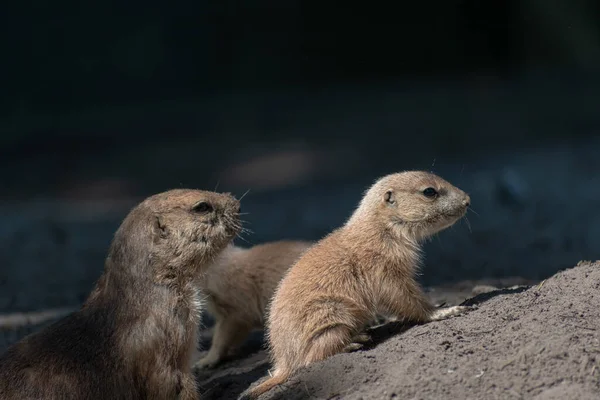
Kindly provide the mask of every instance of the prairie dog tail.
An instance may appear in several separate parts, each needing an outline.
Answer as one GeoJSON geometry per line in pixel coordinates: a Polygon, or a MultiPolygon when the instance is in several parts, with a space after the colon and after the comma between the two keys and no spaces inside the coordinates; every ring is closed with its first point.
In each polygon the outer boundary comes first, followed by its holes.
{"type": "Polygon", "coordinates": [[[272,376],[253,388],[247,390],[241,394],[238,400],[252,400],[257,399],[261,395],[276,386],[286,381],[290,375],[289,371],[280,370],[276,370],[272,376]]]}

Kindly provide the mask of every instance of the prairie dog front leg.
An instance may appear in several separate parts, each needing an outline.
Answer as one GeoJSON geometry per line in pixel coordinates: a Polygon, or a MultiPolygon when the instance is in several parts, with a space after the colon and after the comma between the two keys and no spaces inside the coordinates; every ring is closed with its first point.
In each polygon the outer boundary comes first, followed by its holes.
{"type": "Polygon", "coordinates": [[[206,356],[197,361],[194,365],[194,369],[212,368],[221,362],[226,355],[237,347],[251,330],[252,328],[235,316],[217,316],[211,346],[206,356]]]}
{"type": "Polygon", "coordinates": [[[425,323],[430,321],[431,317],[435,310],[433,305],[429,301],[417,283],[413,281],[396,282],[392,280],[387,280],[382,283],[383,287],[381,288],[379,301],[382,311],[399,320],[406,320],[417,323],[425,323]]]}

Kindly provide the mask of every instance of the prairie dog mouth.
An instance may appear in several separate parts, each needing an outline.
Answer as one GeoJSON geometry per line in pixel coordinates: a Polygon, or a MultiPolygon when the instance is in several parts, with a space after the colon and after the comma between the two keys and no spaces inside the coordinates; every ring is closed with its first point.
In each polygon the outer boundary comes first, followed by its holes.
{"type": "Polygon", "coordinates": [[[422,222],[427,223],[434,224],[442,222],[447,222],[461,218],[466,214],[467,211],[465,207],[464,209],[458,209],[453,211],[447,212],[437,213],[424,218],[414,222],[422,222]]]}

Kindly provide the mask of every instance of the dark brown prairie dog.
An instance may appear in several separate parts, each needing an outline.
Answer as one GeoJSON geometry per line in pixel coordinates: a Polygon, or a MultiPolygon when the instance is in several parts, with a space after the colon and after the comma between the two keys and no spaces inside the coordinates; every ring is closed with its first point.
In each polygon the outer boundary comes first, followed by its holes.
{"type": "Polygon", "coordinates": [[[464,308],[453,308],[436,311],[426,298],[415,277],[418,270],[422,241],[434,234],[452,225],[466,213],[470,200],[468,195],[441,178],[430,173],[417,171],[408,171],[385,176],[379,180],[366,192],[357,209],[344,226],[331,233],[308,250],[289,271],[278,286],[269,309],[267,333],[274,370],[270,378],[242,394],[240,398],[254,398],[281,383],[300,368],[338,353],[356,348],[365,327],[378,313],[421,323],[463,312],[464,308]]]}
{"type": "Polygon", "coordinates": [[[196,368],[210,368],[216,365],[242,342],[253,329],[262,329],[264,324],[266,308],[279,282],[287,271],[313,243],[303,241],[283,240],[257,245],[247,249],[230,244],[207,270],[200,283],[201,289],[205,298],[207,310],[216,318],[212,342],[208,354],[195,364],[196,368]]]}
{"type": "Polygon", "coordinates": [[[239,231],[239,201],[229,195],[203,191],[178,189],[148,197],[128,214],[115,234],[108,253],[103,274],[81,309],[44,329],[21,340],[0,357],[0,398],[4,400],[23,399],[198,399],[194,375],[191,371],[192,357],[196,346],[201,303],[201,298],[195,281],[200,273],[226,246],[239,231]]]}

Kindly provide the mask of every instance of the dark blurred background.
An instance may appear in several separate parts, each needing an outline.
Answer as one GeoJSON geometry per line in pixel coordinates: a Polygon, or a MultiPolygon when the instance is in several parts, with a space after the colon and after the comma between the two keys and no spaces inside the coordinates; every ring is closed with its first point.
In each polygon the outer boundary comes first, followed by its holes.
{"type": "Polygon", "coordinates": [[[2,44],[0,130],[1,189],[0,194],[0,312],[9,312],[75,306],[82,302],[100,273],[111,236],[130,207],[147,195],[176,187],[191,187],[247,194],[242,203],[253,233],[242,246],[283,238],[318,239],[345,221],[370,183],[383,174],[408,169],[432,170],[472,194],[474,212],[464,221],[427,244],[423,283],[430,285],[491,277],[542,279],[583,259],[600,258],[599,158],[600,154],[600,2],[545,0],[378,2],[244,1],[129,1],[120,3],[32,0],[5,4],[0,39],[2,44]]]}

